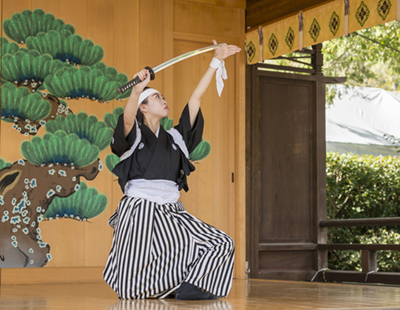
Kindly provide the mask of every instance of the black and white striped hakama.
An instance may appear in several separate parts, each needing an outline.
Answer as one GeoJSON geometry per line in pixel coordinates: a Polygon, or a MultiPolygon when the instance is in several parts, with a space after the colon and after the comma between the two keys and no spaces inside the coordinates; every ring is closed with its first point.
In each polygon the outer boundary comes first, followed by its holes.
{"type": "Polygon", "coordinates": [[[116,213],[110,218],[109,224],[114,227],[114,233],[111,251],[103,275],[105,280],[121,299],[139,299],[151,297],[165,297],[171,291],[177,288],[184,281],[192,284],[207,292],[220,297],[227,296],[231,287],[234,257],[234,244],[231,238],[221,231],[203,222],[186,212],[181,202],[160,205],[142,198],[134,198],[126,196],[121,200],[116,213]]]}

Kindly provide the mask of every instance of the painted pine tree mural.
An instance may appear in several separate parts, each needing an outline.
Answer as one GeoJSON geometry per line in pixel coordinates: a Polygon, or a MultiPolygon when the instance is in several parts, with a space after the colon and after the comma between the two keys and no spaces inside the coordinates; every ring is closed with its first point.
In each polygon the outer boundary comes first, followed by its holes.
{"type": "Polygon", "coordinates": [[[100,151],[108,146],[112,138],[113,130],[95,116],[84,113],[73,114],[65,100],[87,98],[101,102],[125,98],[130,94],[119,95],[116,89],[128,80],[127,76],[100,62],[104,55],[103,49],[89,40],[84,40],[76,34],[74,27],[39,9],[33,12],[28,10],[13,15],[11,19],[6,19],[3,24],[3,28],[8,38],[1,38],[2,75],[1,108],[1,118],[4,124],[8,123],[21,134],[34,136],[30,141],[26,140],[20,146],[22,158],[12,163],[0,159],[0,211],[3,227],[10,235],[0,237],[0,251],[7,256],[7,265],[2,267],[34,267],[43,266],[51,258],[49,245],[42,239],[39,223],[44,220],[67,218],[82,221],[98,216],[107,206],[107,198],[95,189],[86,185],[81,179],[93,180],[104,167],[99,157],[100,151]]]}
{"type": "MultiPolygon", "coordinates": [[[[8,232],[0,236],[0,252],[7,257],[6,263],[0,261],[0,268],[11,267],[42,267],[51,259],[50,246],[42,237],[39,225],[42,221],[66,218],[78,221],[87,221],[101,214],[107,208],[107,197],[85,183],[82,179],[93,180],[103,168],[103,164],[99,157],[101,152],[109,146],[118,118],[124,111],[120,106],[104,116],[104,121],[84,112],[74,113],[68,105],[68,100],[87,99],[96,104],[129,98],[130,91],[118,95],[117,88],[128,82],[128,77],[102,62],[104,52],[102,47],[76,33],[73,26],[40,9],[32,11],[26,10],[4,20],[3,29],[7,37],[1,38],[1,56],[2,64],[1,87],[1,114],[2,126],[10,126],[27,138],[20,145],[21,158],[16,158],[13,163],[0,158],[0,212],[2,231],[8,232]]],[[[197,161],[207,156],[210,151],[210,144],[205,140],[190,155],[191,161],[197,161]]],[[[105,158],[105,164],[110,172],[120,160],[115,154],[108,154],[105,158]]],[[[172,127],[172,120],[166,118],[161,122],[166,130],[172,127]]]]}

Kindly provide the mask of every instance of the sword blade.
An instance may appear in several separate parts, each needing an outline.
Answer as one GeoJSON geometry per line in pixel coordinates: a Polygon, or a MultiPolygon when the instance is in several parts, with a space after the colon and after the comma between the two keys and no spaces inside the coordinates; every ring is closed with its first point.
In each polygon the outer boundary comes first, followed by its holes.
{"type": "Polygon", "coordinates": [[[181,55],[176,57],[161,64],[153,68],[154,73],[158,72],[174,64],[191,57],[204,53],[211,51],[223,46],[228,45],[225,43],[221,43],[219,44],[213,45],[195,50],[192,51],[181,55]]]}
{"type": "MultiPolygon", "coordinates": [[[[155,73],[160,71],[174,64],[191,57],[204,53],[214,50],[222,46],[227,45],[226,43],[221,43],[219,44],[213,45],[195,50],[181,55],[176,57],[161,64],[152,69],[150,67],[146,67],[146,69],[149,69],[151,76],[152,81],[155,77],[155,73]]],[[[135,85],[141,82],[141,81],[138,76],[117,89],[118,93],[121,94],[126,91],[133,87],[135,85]]]]}

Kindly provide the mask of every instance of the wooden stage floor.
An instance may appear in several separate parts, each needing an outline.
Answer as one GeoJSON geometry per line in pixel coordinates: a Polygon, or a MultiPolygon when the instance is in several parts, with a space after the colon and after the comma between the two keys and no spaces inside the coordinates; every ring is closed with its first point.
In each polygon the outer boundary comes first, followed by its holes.
{"type": "Polygon", "coordinates": [[[0,287],[0,309],[11,310],[15,309],[44,310],[72,309],[76,310],[85,309],[129,310],[133,309],[148,310],[198,309],[209,310],[251,309],[352,309],[400,309],[400,288],[393,287],[327,284],[303,282],[256,280],[234,280],[230,295],[226,298],[216,301],[177,301],[172,299],[156,300],[118,301],[117,296],[105,283],[83,284],[22,285],[6,285],[0,287]]]}

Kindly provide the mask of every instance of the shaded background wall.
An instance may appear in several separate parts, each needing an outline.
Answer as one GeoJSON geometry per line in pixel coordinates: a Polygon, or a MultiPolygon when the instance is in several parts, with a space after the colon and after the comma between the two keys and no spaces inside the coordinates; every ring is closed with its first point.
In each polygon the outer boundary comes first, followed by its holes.
{"type": "MultiPolygon", "coordinates": [[[[1,0],[1,23],[15,13],[39,8],[73,26],[76,33],[104,49],[104,63],[131,77],[135,72],[147,65],[152,67],[181,54],[211,44],[212,39],[244,47],[245,1],[186,0],[1,0]]],[[[211,154],[197,164],[195,173],[189,177],[189,193],[182,193],[181,198],[187,210],[204,221],[225,231],[236,241],[235,277],[244,279],[245,259],[245,197],[244,174],[245,168],[244,147],[244,96],[244,73],[245,61],[243,52],[226,61],[228,76],[222,98],[218,97],[214,81],[203,98],[202,107],[206,123],[203,138],[211,143],[211,154]]],[[[40,222],[41,238],[49,245],[52,258],[44,268],[1,268],[1,284],[76,282],[102,281],[101,273],[105,264],[111,244],[112,230],[107,224],[107,220],[115,209],[122,195],[115,178],[108,169],[103,168],[92,181],[84,180],[88,186],[96,188],[99,193],[107,195],[108,205],[104,212],[86,222],[69,219],[62,219],[40,222]]],[[[170,118],[177,122],[181,112],[195,86],[207,67],[212,57],[211,52],[187,60],[158,73],[151,85],[162,92],[170,106],[170,118]]],[[[12,124],[2,121],[0,125],[0,157],[7,162],[13,163],[24,158],[20,149],[22,141],[32,141],[32,136],[25,136],[13,128],[12,124]]],[[[116,107],[125,105],[126,101],[119,102],[115,100],[103,104],[86,99],[66,100],[70,109],[76,114],[82,111],[103,121],[105,113],[112,113],[116,107]]],[[[107,147],[98,155],[103,164],[110,151],[107,147]]],[[[42,127],[36,136],[43,136],[47,130],[42,127]]],[[[2,28],[2,37],[6,37],[2,28]]]]}

